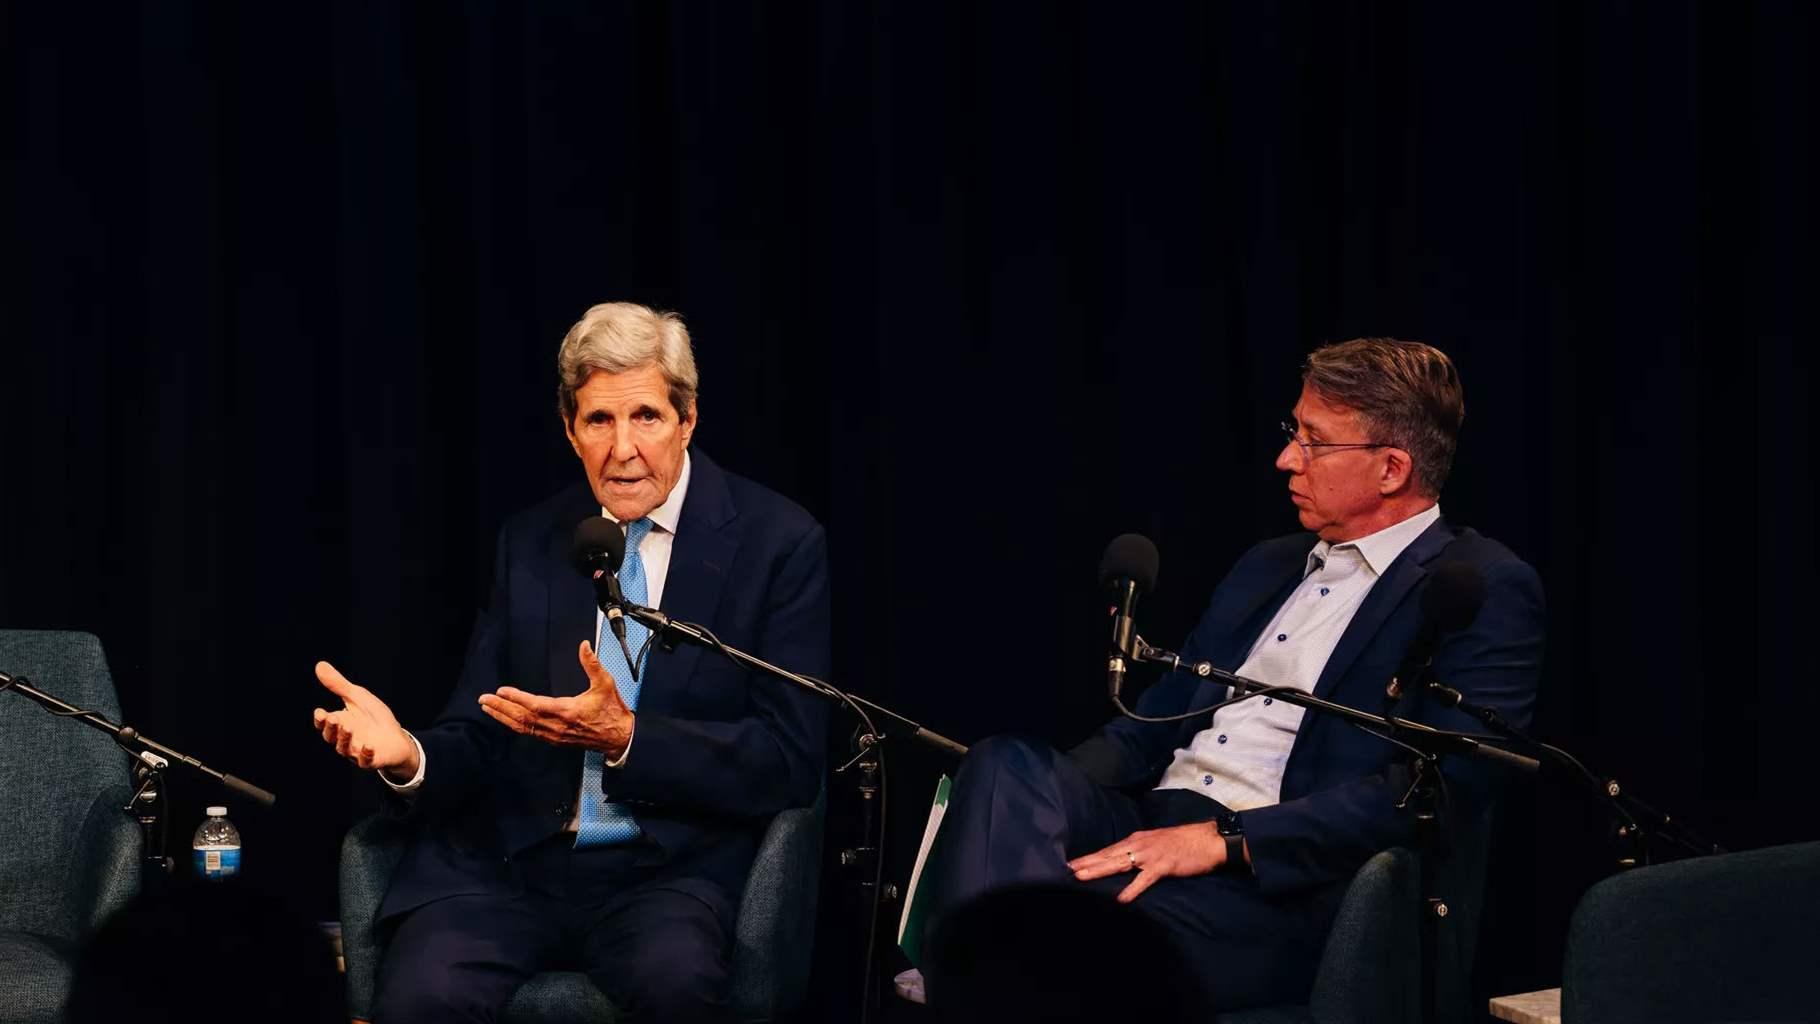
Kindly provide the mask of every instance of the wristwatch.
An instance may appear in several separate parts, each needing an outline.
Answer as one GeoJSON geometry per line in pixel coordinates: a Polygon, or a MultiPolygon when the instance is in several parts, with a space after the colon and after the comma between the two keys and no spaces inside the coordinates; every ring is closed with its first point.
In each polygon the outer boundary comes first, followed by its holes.
{"type": "Polygon", "coordinates": [[[1229,811],[1218,816],[1216,820],[1218,831],[1226,843],[1226,860],[1221,870],[1237,873],[1245,873],[1250,870],[1244,854],[1244,832],[1240,813],[1229,811]]]}

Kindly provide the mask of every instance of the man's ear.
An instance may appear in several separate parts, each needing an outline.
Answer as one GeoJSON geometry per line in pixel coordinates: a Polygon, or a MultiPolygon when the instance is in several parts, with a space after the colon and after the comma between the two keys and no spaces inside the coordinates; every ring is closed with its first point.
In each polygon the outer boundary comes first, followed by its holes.
{"type": "Polygon", "coordinates": [[[1387,497],[1400,493],[1413,487],[1415,478],[1412,458],[1408,452],[1402,449],[1393,447],[1384,449],[1386,453],[1384,468],[1380,478],[1380,495],[1387,497]]]}
{"type": "Polygon", "coordinates": [[[693,433],[698,424],[698,407],[695,401],[691,399],[683,417],[679,422],[679,428],[682,438],[682,445],[686,448],[691,442],[693,433]]]}

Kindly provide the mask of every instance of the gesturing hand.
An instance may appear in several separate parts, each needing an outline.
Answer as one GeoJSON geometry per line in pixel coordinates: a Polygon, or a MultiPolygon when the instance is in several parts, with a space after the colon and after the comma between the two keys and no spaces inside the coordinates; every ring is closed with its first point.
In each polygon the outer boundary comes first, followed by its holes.
{"type": "Polygon", "coordinates": [[[359,767],[384,770],[395,776],[413,777],[418,769],[417,746],[399,724],[386,704],[365,688],[352,683],[330,664],[324,661],[316,663],[315,674],[323,686],[345,703],[342,710],[331,712],[319,707],[314,710],[313,719],[324,740],[359,767]]]}
{"type": "Polygon", "coordinates": [[[1120,903],[1129,903],[1163,877],[1188,877],[1212,872],[1226,862],[1226,843],[1213,822],[1203,822],[1137,832],[1120,842],[1067,862],[1077,879],[1084,881],[1136,870],[1137,877],[1120,892],[1117,898],[1120,903]]]}
{"type": "Polygon", "coordinates": [[[532,694],[513,687],[502,687],[494,693],[480,695],[479,702],[484,712],[514,731],[557,745],[582,747],[601,751],[609,761],[621,757],[630,741],[635,715],[625,702],[613,677],[602,665],[589,643],[583,640],[578,651],[579,661],[589,680],[589,688],[577,696],[556,698],[532,694]]]}

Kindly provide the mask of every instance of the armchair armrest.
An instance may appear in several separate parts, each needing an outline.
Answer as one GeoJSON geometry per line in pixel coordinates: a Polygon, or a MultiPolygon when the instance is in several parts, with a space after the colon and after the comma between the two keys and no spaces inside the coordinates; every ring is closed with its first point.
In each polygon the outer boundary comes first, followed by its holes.
{"type": "Polygon", "coordinates": [[[69,938],[76,942],[84,941],[139,891],[144,846],[137,821],[124,811],[133,791],[122,783],[108,786],[95,795],[81,825],[70,862],[75,874],[65,892],[64,918],[74,929],[69,938]]]}
{"type": "Polygon", "coordinates": [[[745,1020],[775,1020],[787,1015],[800,1002],[808,983],[819,889],[826,797],[825,789],[811,807],[786,809],[774,817],[760,845],[745,886],[736,922],[728,1002],[745,1020]]]}
{"type": "Polygon", "coordinates": [[[406,830],[400,820],[380,813],[355,823],[342,843],[339,880],[340,908],[349,1015],[354,1019],[369,1020],[381,952],[374,933],[376,914],[395,870],[404,853],[406,830]]]}

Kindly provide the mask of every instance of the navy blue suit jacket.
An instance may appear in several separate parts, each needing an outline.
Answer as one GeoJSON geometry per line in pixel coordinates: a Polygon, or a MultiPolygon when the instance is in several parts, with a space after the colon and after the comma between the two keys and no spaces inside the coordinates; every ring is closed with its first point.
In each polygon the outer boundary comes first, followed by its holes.
{"type": "MultiPolygon", "coordinates": [[[[1417,589],[1440,560],[1459,560],[1478,567],[1487,582],[1484,606],[1469,628],[1446,636],[1433,656],[1434,675],[1521,728],[1529,723],[1537,690],[1545,632],[1541,584],[1534,570],[1499,543],[1439,519],[1404,550],[1372,588],[1325,665],[1313,694],[1379,715],[1385,710],[1385,686],[1423,624],[1417,589]]],[[[1266,895],[1288,893],[1350,878],[1377,850],[1414,842],[1411,815],[1394,807],[1408,786],[1405,752],[1336,718],[1311,711],[1304,716],[1286,765],[1278,805],[1243,811],[1243,825],[1257,883],[1266,895]]],[[[1244,555],[1218,587],[1182,653],[1236,672],[1258,636],[1301,581],[1316,535],[1304,533],[1262,542],[1244,555]]],[[[1209,719],[1201,715],[1179,724],[1148,724],[1116,718],[1070,753],[1095,781],[1122,788],[1153,782],[1209,719]]],[[[1176,671],[1144,691],[1135,710],[1150,716],[1176,714],[1226,698],[1228,686],[1176,671]]],[[[1496,777],[1481,765],[1450,757],[1443,765],[1458,816],[1487,801],[1496,777]]],[[[1476,732],[1474,719],[1407,696],[1397,713],[1438,726],[1476,732]]]]}
{"type": "MultiPolygon", "coordinates": [[[[573,529],[601,508],[585,484],[579,483],[510,519],[500,531],[491,597],[473,632],[459,684],[435,725],[414,733],[426,752],[425,781],[412,799],[394,806],[413,826],[412,840],[380,909],[382,919],[449,895],[520,890],[511,857],[562,828],[573,813],[583,753],[514,734],[479,711],[477,697],[508,683],[531,692],[562,696],[583,692],[588,682],[577,660],[578,644],[596,634],[593,585],[571,566],[573,529]]],[[[763,829],[780,809],[811,804],[822,786],[826,708],[820,699],[692,646],[680,645],[670,652],[654,646],[644,667],[633,742],[624,766],[604,770],[604,788],[613,800],[630,805],[651,844],[640,862],[723,911],[735,906],[763,829]]],[[[825,532],[805,510],[773,492],[721,469],[696,448],[660,608],[674,618],[706,625],[725,642],[785,667],[824,678],[830,670],[830,609],[825,532]]]]}

